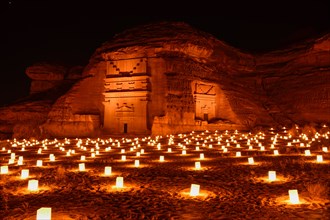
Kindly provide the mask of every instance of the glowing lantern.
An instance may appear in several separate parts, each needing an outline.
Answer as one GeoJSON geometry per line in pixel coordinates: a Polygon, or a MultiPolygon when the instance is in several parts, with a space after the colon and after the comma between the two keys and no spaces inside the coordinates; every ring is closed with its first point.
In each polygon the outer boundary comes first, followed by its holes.
{"type": "Polygon", "coordinates": [[[300,201],[299,200],[298,190],[294,189],[296,190],[289,190],[289,195],[290,203],[295,204],[299,204],[300,201]]]}
{"type": "Polygon", "coordinates": [[[0,174],[8,174],[8,166],[1,166],[0,169],[0,174]]]}
{"type": "Polygon", "coordinates": [[[264,145],[263,147],[262,145],[260,148],[261,151],[264,151],[265,149],[264,145]]]}
{"type": "Polygon", "coordinates": [[[126,161],[126,155],[122,155],[121,158],[122,161],[126,161]]]}
{"type": "Polygon", "coordinates": [[[249,150],[253,150],[253,146],[249,146],[249,150]]]}
{"type": "Polygon", "coordinates": [[[204,153],[201,153],[200,155],[200,159],[204,159],[204,153]]]}
{"type": "Polygon", "coordinates": [[[191,196],[198,196],[199,194],[200,189],[200,185],[196,184],[191,184],[190,195],[191,196]]]}
{"type": "Polygon", "coordinates": [[[228,151],[227,147],[226,149],[225,147],[223,150],[224,153],[227,153],[228,151]]]}
{"type": "Polygon", "coordinates": [[[23,160],[18,160],[17,165],[23,165],[23,160]]]}
{"type": "Polygon", "coordinates": [[[144,152],[144,149],[141,149],[140,153],[141,151],[141,154],[144,154],[145,150],[144,152]]]}
{"type": "Polygon", "coordinates": [[[212,148],[213,147],[211,143],[209,146],[209,148],[212,148]]]}
{"type": "Polygon", "coordinates": [[[135,160],[134,165],[135,167],[139,167],[140,163],[139,164],[139,160],[135,160]]]}
{"type": "Polygon", "coordinates": [[[38,189],[38,180],[29,180],[28,183],[28,190],[31,191],[37,191],[38,189]]]}
{"type": "Polygon", "coordinates": [[[237,143],[236,148],[240,148],[240,144],[238,144],[237,143]]]}
{"type": "Polygon", "coordinates": [[[8,150],[7,153],[11,153],[11,150],[8,150]]]}
{"type": "Polygon", "coordinates": [[[51,220],[51,208],[50,208],[42,207],[44,208],[39,208],[37,211],[37,213],[36,220],[51,220]]]}
{"type": "Polygon", "coordinates": [[[96,155],[100,155],[99,151],[97,149],[96,154],[96,155]]]}
{"type": "Polygon", "coordinates": [[[271,181],[275,181],[276,179],[276,171],[268,171],[268,180],[271,181]]]}
{"type": "Polygon", "coordinates": [[[136,152],[136,156],[139,157],[141,153],[140,152],[136,152]]]}
{"type": "Polygon", "coordinates": [[[164,156],[160,156],[159,161],[163,162],[164,160],[164,156]]]}
{"type": "Polygon", "coordinates": [[[271,148],[270,146],[271,149],[275,148],[274,144],[271,144],[271,148]]]}
{"type": "Polygon", "coordinates": [[[66,154],[66,156],[70,156],[70,152],[69,150],[66,154]]]}
{"type": "Polygon", "coordinates": [[[241,157],[241,152],[236,152],[236,157],[241,157]]]}
{"type": "Polygon", "coordinates": [[[9,164],[14,164],[15,160],[16,159],[9,159],[8,165],[9,164]]]}
{"type": "Polygon", "coordinates": [[[15,159],[15,153],[11,153],[11,159],[15,159]]]}
{"type": "Polygon", "coordinates": [[[201,169],[201,164],[198,160],[198,162],[195,162],[195,169],[199,169],[197,170],[201,169]]]}
{"type": "Polygon", "coordinates": [[[85,171],[85,163],[80,163],[79,166],[79,171],[85,171]]]}
{"type": "Polygon", "coordinates": [[[182,155],[186,155],[186,150],[182,150],[182,155]]]}
{"type": "Polygon", "coordinates": [[[200,150],[199,146],[196,146],[196,151],[199,151],[200,150]]]}
{"type": "Polygon", "coordinates": [[[322,147],[322,151],[324,152],[328,152],[328,148],[326,147],[322,147]]]}
{"type": "Polygon", "coordinates": [[[311,156],[311,154],[310,150],[305,150],[305,156],[311,156]]]}
{"type": "Polygon", "coordinates": [[[121,149],[121,153],[125,153],[125,149],[121,149]]]}
{"type": "Polygon", "coordinates": [[[170,148],[169,147],[167,151],[170,153],[172,152],[172,149],[170,148]]]}
{"type": "Polygon", "coordinates": [[[41,160],[37,160],[36,166],[38,167],[42,167],[43,161],[41,160]]]}
{"type": "Polygon", "coordinates": [[[322,161],[323,163],[323,156],[321,155],[317,155],[317,162],[321,163],[322,161]]]}
{"type": "Polygon", "coordinates": [[[253,157],[249,157],[251,158],[248,158],[248,163],[250,164],[254,164],[254,160],[253,157]]]}
{"type": "Polygon", "coordinates": [[[22,169],[21,174],[21,179],[25,179],[29,177],[29,170],[27,169],[22,169]]]}
{"type": "Polygon", "coordinates": [[[54,162],[55,160],[55,156],[53,154],[50,158],[50,161],[54,162]]]}
{"type": "Polygon", "coordinates": [[[95,153],[91,153],[91,157],[94,158],[95,158],[95,153]]]}
{"type": "Polygon", "coordinates": [[[116,187],[119,188],[123,188],[124,184],[124,182],[123,177],[117,177],[116,180],[116,187]]]}
{"type": "Polygon", "coordinates": [[[274,155],[279,155],[279,154],[278,150],[274,150],[274,155]]]}
{"type": "Polygon", "coordinates": [[[108,176],[111,175],[112,169],[110,166],[106,166],[105,169],[104,174],[108,176]]]}

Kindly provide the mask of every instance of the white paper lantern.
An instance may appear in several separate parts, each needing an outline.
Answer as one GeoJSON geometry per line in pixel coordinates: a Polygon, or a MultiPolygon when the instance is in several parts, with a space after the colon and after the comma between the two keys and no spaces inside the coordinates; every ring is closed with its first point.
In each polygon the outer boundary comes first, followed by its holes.
{"type": "Polygon", "coordinates": [[[298,204],[300,203],[299,199],[298,190],[294,189],[295,190],[289,190],[289,195],[290,203],[293,204],[298,204]]]}
{"type": "Polygon", "coordinates": [[[268,180],[271,181],[276,181],[276,171],[268,171],[268,180]]]}
{"type": "Polygon", "coordinates": [[[116,180],[116,187],[119,188],[123,188],[124,184],[124,182],[123,177],[117,177],[116,180]]]}
{"type": "Polygon", "coordinates": [[[112,168],[110,166],[106,166],[105,169],[104,173],[106,176],[110,176],[112,172],[112,168]]]}
{"type": "Polygon", "coordinates": [[[201,169],[201,163],[198,161],[199,162],[195,162],[195,169],[197,169],[197,170],[201,169]]]}
{"type": "Polygon", "coordinates": [[[43,208],[39,208],[37,211],[37,213],[36,220],[51,220],[51,208],[45,207],[41,207],[43,208]]]}
{"type": "Polygon", "coordinates": [[[322,163],[323,161],[323,156],[321,155],[317,155],[317,161],[318,163],[322,163]]]}
{"type": "Polygon", "coordinates": [[[1,166],[0,169],[0,174],[8,174],[8,166],[1,166]]]}
{"type": "Polygon", "coordinates": [[[29,177],[29,169],[22,169],[21,172],[21,179],[25,179],[29,177]]]}
{"type": "Polygon", "coordinates": [[[85,171],[85,163],[79,163],[79,171],[85,171]]]}
{"type": "Polygon", "coordinates": [[[191,184],[190,195],[191,196],[198,196],[199,194],[200,189],[200,185],[196,184],[191,184]]]}
{"type": "Polygon", "coordinates": [[[43,161],[41,160],[37,160],[36,166],[38,167],[42,167],[43,165],[43,161]]]}
{"type": "Polygon", "coordinates": [[[38,189],[38,180],[29,180],[28,183],[28,190],[31,191],[37,191],[38,189]]]}

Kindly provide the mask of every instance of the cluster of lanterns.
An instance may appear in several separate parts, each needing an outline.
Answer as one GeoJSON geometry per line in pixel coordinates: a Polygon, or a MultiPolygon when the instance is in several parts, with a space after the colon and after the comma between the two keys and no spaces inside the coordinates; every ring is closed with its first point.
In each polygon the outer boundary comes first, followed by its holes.
{"type": "MultiPolygon", "coordinates": [[[[127,156],[133,153],[136,156],[129,156],[129,159],[135,157],[133,166],[136,168],[140,167],[146,150],[140,146],[146,146],[148,153],[154,151],[166,154],[176,154],[180,156],[190,156],[198,153],[194,168],[196,170],[202,170],[201,160],[207,160],[204,152],[208,150],[217,151],[222,154],[240,158],[248,152],[254,152],[258,151],[280,157],[279,148],[297,146],[304,149],[304,156],[309,157],[313,155],[309,148],[312,143],[322,138],[329,139],[330,133],[321,135],[318,133],[312,138],[308,139],[308,136],[302,134],[298,139],[293,139],[284,129],[284,135],[276,134],[271,130],[271,135],[270,140],[266,140],[265,134],[261,132],[255,135],[250,134],[239,134],[237,130],[233,133],[226,132],[222,133],[215,132],[213,134],[207,131],[197,134],[194,131],[189,134],[168,135],[167,148],[163,150],[160,141],[165,139],[161,136],[157,136],[154,140],[151,137],[130,139],[100,139],[95,140],[91,139],[65,139],[62,141],[56,140],[30,141],[24,140],[20,142],[15,139],[10,142],[11,146],[8,150],[4,147],[0,150],[10,155],[8,164],[0,167],[0,174],[9,174],[9,167],[15,163],[17,158],[17,166],[22,166],[26,165],[23,156],[15,155],[24,152],[29,152],[33,151],[42,156],[45,152],[52,151],[48,158],[37,159],[35,162],[35,167],[43,167],[43,162],[54,162],[65,157],[74,158],[80,155],[80,161],[78,164],[78,171],[82,172],[86,171],[86,164],[90,158],[95,158],[119,150],[120,161],[128,161],[127,156]]],[[[289,190],[290,203],[295,204],[299,203],[299,199],[297,190],[289,190]]],[[[38,180],[31,178],[28,182],[28,190],[33,192],[38,190],[38,180]]],[[[200,185],[191,183],[190,196],[198,196],[200,193],[200,185]]],[[[116,179],[115,188],[124,188],[124,178],[119,175],[116,179]]],[[[30,178],[29,169],[21,169],[21,179],[26,179],[30,178]]],[[[268,181],[276,181],[276,171],[268,171],[268,181]]],[[[104,176],[112,176],[112,166],[105,166],[104,171],[104,176]]],[[[51,208],[43,208],[38,211],[38,216],[51,212],[51,208]]],[[[317,154],[315,163],[324,163],[323,154],[317,154]]],[[[247,164],[252,165],[256,164],[254,157],[249,156],[247,159],[247,164]]],[[[165,155],[159,155],[159,162],[165,162],[165,155]]],[[[328,147],[324,146],[321,151],[328,154],[328,147]]]]}

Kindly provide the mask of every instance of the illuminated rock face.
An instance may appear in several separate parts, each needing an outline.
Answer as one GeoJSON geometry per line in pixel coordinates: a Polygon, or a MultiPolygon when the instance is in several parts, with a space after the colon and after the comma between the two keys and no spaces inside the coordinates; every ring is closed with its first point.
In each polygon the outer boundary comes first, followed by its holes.
{"type": "Polygon", "coordinates": [[[257,70],[260,74],[260,86],[264,88],[265,93],[267,93],[268,99],[272,101],[276,107],[269,110],[276,116],[280,116],[277,120],[281,121],[281,116],[284,117],[298,124],[303,124],[306,122],[314,122],[321,123],[330,121],[330,71],[329,67],[330,61],[330,36],[329,34],[312,41],[308,41],[303,44],[292,47],[285,50],[275,51],[256,58],[257,64],[257,70]]]}
{"type": "MultiPolygon", "coordinates": [[[[104,44],[96,50],[81,75],[79,69],[58,66],[36,65],[27,69],[27,74],[32,80],[31,95],[42,94],[64,86],[64,90],[58,89],[56,95],[47,95],[47,107],[41,114],[40,119],[36,125],[31,122],[32,117],[27,117],[23,124],[13,117],[8,121],[7,112],[22,104],[14,105],[0,110],[2,116],[0,130],[19,136],[14,128],[18,124],[39,130],[40,135],[58,137],[76,137],[115,134],[165,134],[201,130],[250,129],[257,126],[270,126],[298,124],[306,124],[311,122],[324,123],[330,122],[330,104],[329,67],[330,61],[329,44],[329,35],[286,50],[272,52],[261,55],[247,54],[227,45],[210,35],[195,29],[184,23],[166,23],[152,24],[127,30],[104,44]]],[[[14,115],[30,115],[22,106],[14,115]]],[[[37,105],[31,105],[30,113],[38,109],[37,105]]]]}

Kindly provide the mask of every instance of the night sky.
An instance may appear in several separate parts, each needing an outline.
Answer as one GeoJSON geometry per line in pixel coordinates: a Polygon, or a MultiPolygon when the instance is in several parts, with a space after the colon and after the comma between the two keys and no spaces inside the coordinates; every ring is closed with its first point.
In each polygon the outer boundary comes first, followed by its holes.
{"type": "Polygon", "coordinates": [[[14,0],[8,1],[5,9],[5,13],[1,13],[1,19],[6,39],[3,46],[0,90],[1,94],[0,105],[3,105],[28,94],[30,80],[25,75],[25,68],[39,61],[49,61],[71,65],[86,65],[90,57],[96,48],[119,32],[134,26],[151,22],[162,21],[183,21],[199,29],[210,33],[219,39],[244,51],[255,52],[259,53],[281,48],[299,41],[327,33],[330,29],[330,8],[327,0],[293,1],[287,0],[288,3],[280,3],[280,1],[264,1],[260,3],[251,3],[254,1],[219,1],[221,6],[205,1],[201,1],[197,4],[192,1],[135,1],[127,1],[119,0],[116,4],[114,0],[102,1],[93,0],[79,1],[72,0],[60,1],[45,0],[39,1],[25,0],[18,1],[14,0]],[[183,5],[177,5],[178,2],[183,5]]]}

